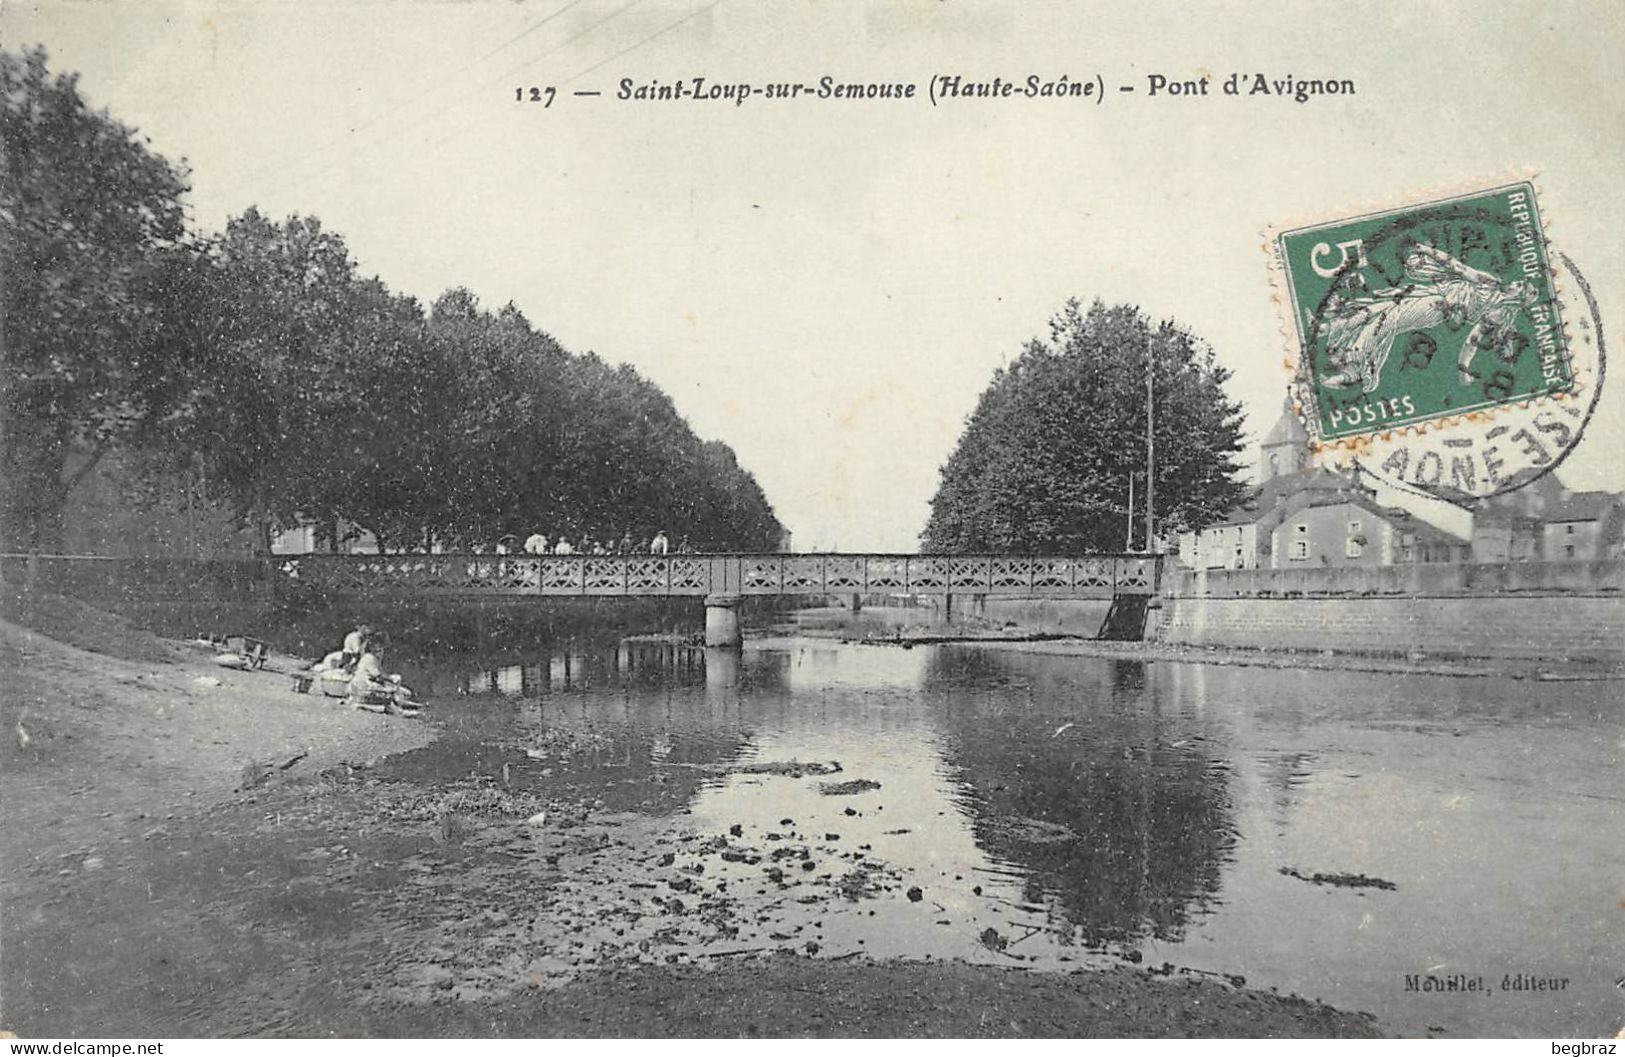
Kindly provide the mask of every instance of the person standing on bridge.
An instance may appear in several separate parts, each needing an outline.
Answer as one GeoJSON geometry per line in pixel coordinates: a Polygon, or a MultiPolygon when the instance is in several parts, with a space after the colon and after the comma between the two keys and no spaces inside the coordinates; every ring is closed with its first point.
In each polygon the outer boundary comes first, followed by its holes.
{"type": "Polygon", "coordinates": [[[539,531],[528,536],[523,545],[525,553],[533,555],[540,555],[548,553],[548,538],[539,531]]]}
{"type": "Polygon", "coordinates": [[[555,545],[553,553],[557,555],[569,555],[573,553],[573,549],[568,539],[561,536],[555,545]]]}
{"type": "Polygon", "coordinates": [[[669,553],[669,542],[667,537],[663,530],[657,532],[651,541],[649,550],[651,555],[664,556],[669,553]]]}

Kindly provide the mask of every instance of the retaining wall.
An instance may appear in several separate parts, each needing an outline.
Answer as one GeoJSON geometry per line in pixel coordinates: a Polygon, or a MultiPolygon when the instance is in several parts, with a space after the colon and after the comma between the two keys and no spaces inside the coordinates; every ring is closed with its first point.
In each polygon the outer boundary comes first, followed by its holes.
{"type": "Polygon", "coordinates": [[[1421,564],[1364,568],[1344,567],[1237,570],[1169,570],[1163,581],[1164,595],[1150,621],[1152,636],[1163,642],[1184,645],[1398,654],[1416,651],[1453,656],[1625,662],[1625,561],[1610,559],[1597,561],[1421,564]]]}
{"type": "Polygon", "coordinates": [[[1307,597],[1286,598],[1190,597],[1163,599],[1155,636],[1162,642],[1184,645],[1398,654],[1417,651],[1446,656],[1625,662],[1625,598],[1613,596],[1548,595],[1528,597],[1307,597]]]}
{"type": "Polygon", "coordinates": [[[988,598],[978,606],[967,604],[962,608],[967,614],[997,625],[1014,624],[1024,629],[1090,637],[1098,635],[1111,604],[1110,600],[1068,599],[1012,599],[988,598]]]}
{"type": "Polygon", "coordinates": [[[1164,569],[1162,592],[1167,597],[1250,597],[1391,595],[1424,597],[1465,595],[1484,596],[1515,594],[1625,594],[1625,560],[1612,558],[1592,561],[1409,563],[1385,566],[1310,566],[1228,570],[1224,569],[1196,570],[1171,566],[1164,569]]]}

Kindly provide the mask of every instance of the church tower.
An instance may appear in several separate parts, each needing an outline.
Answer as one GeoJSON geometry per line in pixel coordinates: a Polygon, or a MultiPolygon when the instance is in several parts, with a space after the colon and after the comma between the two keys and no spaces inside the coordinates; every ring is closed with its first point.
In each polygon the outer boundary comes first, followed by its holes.
{"type": "Polygon", "coordinates": [[[1282,415],[1262,440],[1260,446],[1260,483],[1267,482],[1275,478],[1300,473],[1310,465],[1308,446],[1309,435],[1294,409],[1290,391],[1283,404],[1282,415]]]}

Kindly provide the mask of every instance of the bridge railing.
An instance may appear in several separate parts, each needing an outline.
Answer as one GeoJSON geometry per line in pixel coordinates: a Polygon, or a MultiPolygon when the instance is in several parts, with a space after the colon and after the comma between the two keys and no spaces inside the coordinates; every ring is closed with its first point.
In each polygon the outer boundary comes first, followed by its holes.
{"type": "Polygon", "coordinates": [[[334,595],[383,594],[514,596],[636,596],[903,594],[976,594],[1032,597],[1048,595],[1109,597],[1114,594],[1152,594],[1159,586],[1160,560],[1148,555],[1098,555],[1074,557],[876,554],[721,554],[649,556],[546,556],[467,554],[334,555],[311,554],[279,558],[276,566],[288,585],[334,595]]]}

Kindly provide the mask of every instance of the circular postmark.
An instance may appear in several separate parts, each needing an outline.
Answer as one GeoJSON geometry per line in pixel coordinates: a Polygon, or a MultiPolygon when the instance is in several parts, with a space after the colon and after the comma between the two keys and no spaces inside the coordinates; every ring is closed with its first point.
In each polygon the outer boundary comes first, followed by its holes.
{"type": "Polygon", "coordinates": [[[1472,411],[1411,428],[1387,430],[1321,449],[1323,460],[1358,470],[1391,487],[1459,501],[1487,498],[1526,486],[1557,469],[1566,460],[1584,436],[1601,394],[1606,365],[1606,349],[1601,319],[1593,295],[1582,274],[1565,255],[1557,254],[1564,276],[1573,282],[1562,286],[1566,308],[1571,289],[1576,312],[1565,312],[1566,319],[1575,320],[1571,361],[1574,368],[1573,385],[1567,390],[1499,405],[1490,411],[1472,411]]]}
{"type": "Polygon", "coordinates": [[[1356,468],[1390,486],[1461,501],[1483,498],[1526,485],[1555,469],[1582,438],[1601,389],[1605,358],[1601,321],[1589,286],[1573,263],[1546,244],[1532,185],[1525,183],[1284,233],[1276,245],[1288,282],[1301,344],[1293,388],[1320,461],[1356,468]]]}

